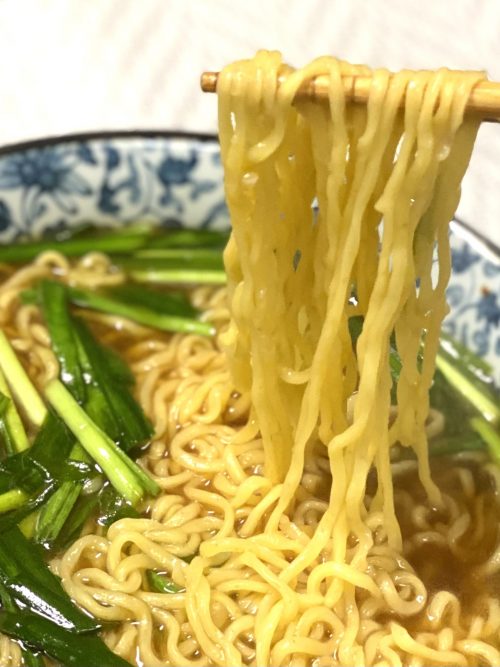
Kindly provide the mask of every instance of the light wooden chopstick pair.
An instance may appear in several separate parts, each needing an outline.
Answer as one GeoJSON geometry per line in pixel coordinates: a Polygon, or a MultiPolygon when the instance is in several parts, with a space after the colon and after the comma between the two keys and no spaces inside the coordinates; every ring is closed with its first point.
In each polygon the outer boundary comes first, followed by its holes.
{"type": "MultiPolygon", "coordinates": [[[[485,80],[480,82],[472,89],[467,105],[467,113],[479,114],[484,121],[493,122],[500,122],[500,83],[485,80]]],[[[367,103],[371,82],[371,76],[345,76],[343,80],[347,99],[356,103],[367,103]]],[[[297,96],[321,100],[327,96],[328,86],[328,77],[319,76],[304,83],[298,91],[297,96]]],[[[218,72],[204,72],[201,77],[201,87],[204,92],[216,92],[218,72]]]]}

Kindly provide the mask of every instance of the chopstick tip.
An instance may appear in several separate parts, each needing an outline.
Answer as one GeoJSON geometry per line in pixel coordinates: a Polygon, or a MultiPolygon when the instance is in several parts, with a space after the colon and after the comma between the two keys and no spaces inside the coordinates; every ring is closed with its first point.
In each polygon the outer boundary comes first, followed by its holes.
{"type": "Polygon", "coordinates": [[[206,71],[201,74],[200,81],[201,90],[204,92],[216,92],[217,78],[217,72],[206,71]]]}

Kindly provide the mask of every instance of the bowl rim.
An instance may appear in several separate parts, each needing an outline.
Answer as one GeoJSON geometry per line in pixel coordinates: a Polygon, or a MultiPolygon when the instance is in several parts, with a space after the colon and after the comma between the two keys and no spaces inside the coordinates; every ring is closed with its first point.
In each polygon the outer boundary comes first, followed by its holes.
{"type": "Polygon", "coordinates": [[[454,217],[451,223],[454,232],[463,239],[485,259],[493,261],[495,263],[500,264],[500,246],[499,246],[473,227],[467,222],[460,218],[454,217]]]}
{"type": "Polygon", "coordinates": [[[61,143],[82,142],[96,140],[127,139],[188,139],[204,143],[213,143],[218,142],[218,136],[214,133],[174,130],[136,129],[128,130],[126,129],[110,130],[87,131],[63,134],[31,139],[5,144],[0,147],[0,156],[8,155],[13,153],[42,148],[61,143]]]}
{"type": "MultiPolygon", "coordinates": [[[[14,153],[35,149],[39,149],[63,143],[82,142],[96,140],[129,139],[185,139],[208,144],[218,143],[217,133],[177,130],[147,129],[122,129],[114,130],[106,130],[86,131],[53,135],[0,145],[0,157],[7,156],[14,153]]],[[[464,239],[482,255],[500,264],[500,247],[477,230],[469,223],[460,218],[455,217],[452,222],[455,229],[464,239]]]]}

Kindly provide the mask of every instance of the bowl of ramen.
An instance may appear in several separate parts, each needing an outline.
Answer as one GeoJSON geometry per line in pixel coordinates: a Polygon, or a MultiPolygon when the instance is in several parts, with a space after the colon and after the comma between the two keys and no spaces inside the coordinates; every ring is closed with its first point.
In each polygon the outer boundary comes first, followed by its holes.
{"type": "Polygon", "coordinates": [[[226,67],[218,81],[220,138],[174,133],[113,133],[62,137],[3,148],[0,156],[0,665],[145,666],[287,666],[500,665],[500,463],[500,304],[500,256],[496,249],[453,216],[478,123],[463,111],[479,73],[370,71],[326,57],[301,70],[284,69],[278,53],[259,52],[255,58],[226,67]],[[374,81],[367,106],[348,104],[341,79],[358,74],[374,81]],[[305,78],[327,76],[329,100],[320,104],[295,96],[305,78]]]}

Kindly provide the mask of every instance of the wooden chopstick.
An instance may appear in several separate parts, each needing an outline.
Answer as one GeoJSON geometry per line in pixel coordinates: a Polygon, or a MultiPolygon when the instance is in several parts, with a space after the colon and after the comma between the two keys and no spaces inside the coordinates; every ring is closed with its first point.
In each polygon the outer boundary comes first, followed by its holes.
{"type": "MultiPolygon", "coordinates": [[[[467,112],[480,115],[482,119],[489,122],[500,121],[500,83],[485,80],[478,83],[471,92],[467,105],[467,112]]],[[[347,100],[357,103],[366,103],[369,93],[372,78],[368,76],[345,76],[343,80],[347,100]]],[[[328,78],[324,76],[319,76],[304,83],[297,92],[297,98],[307,98],[319,100],[326,98],[328,93],[328,78]]],[[[204,72],[201,77],[201,89],[205,92],[216,92],[218,72],[204,72]]]]}

